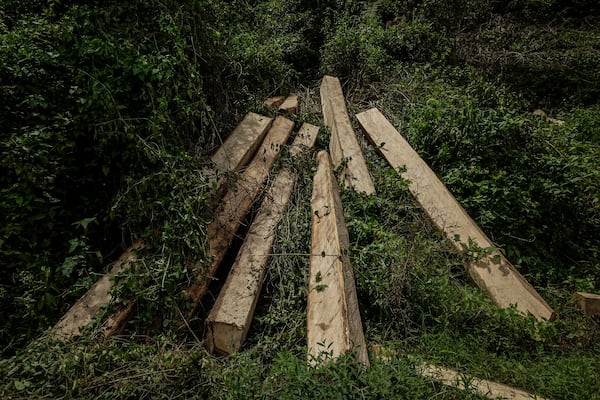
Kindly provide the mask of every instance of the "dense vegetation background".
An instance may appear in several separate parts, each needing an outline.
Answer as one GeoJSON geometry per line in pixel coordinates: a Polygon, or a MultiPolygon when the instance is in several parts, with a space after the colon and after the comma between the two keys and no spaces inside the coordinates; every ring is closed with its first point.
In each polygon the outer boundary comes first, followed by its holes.
{"type": "MultiPolygon", "coordinates": [[[[600,6],[596,0],[552,0],[254,1],[115,1],[5,0],[0,6],[0,346],[0,395],[12,397],[222,397],[344,397],[477,398],[472,394],[443,389],[417,377],[412,365],[424,358],[556,398],[593,398],[600,390],[594,371],[600,368],[599,328],[597,321],[582,317],[569,298],[574,289],[600,293],[600,6]],[[466,281],[460,258],[431,228],[405,187],[368,145],[364,147],[379,193],[375,199],[344,191],[343,198],[367,340],[398,349],[403,356],[389,364],[377,363],[367,372],[346,359],[317,371],[304,366],[305,256],[274,257],[245,353],[222,360],[206,354],[192,332],[172,330],[171,322],[186,305],[178,289],[191,279],[190,262],[206,260],[207,204],[213,190],[200,173],[208,165],[206,158],[248,110],[269,113],[259,105],[269,94],[301,93],[303,108],[296,120],[321,124],[317,86],[323,73],[340,76],[353,113],[377,105],[409,140],[472,215],[558,313],[558,321],[540,324],[495,307],[466,281]],[[63,345],[48,340],[42,335],[137,237],[148,242],[137,266],[116,289],[120,296],[138,298],[136,314],[122,340],[96,345],[92,331],[78,343],[63,345]],[[531,113],[538,108],[566,123],[560,126],[531,113]]],[[[312,160],[284,160],[302,173],[292,207],[279,231],[276,254],[300,254],[308,252],[312,160]]]]}

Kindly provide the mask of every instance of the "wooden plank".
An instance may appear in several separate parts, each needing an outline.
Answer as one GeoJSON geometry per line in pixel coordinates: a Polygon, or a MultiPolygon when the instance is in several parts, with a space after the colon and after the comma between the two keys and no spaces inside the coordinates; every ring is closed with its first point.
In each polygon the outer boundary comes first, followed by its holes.
{"type": "Polygon", "coordinates": [[[593,316],[600,315],[600,295],[581,292],[575,292],[574,297],[577,301],[580,308],[585,315],[589,316],[593,316]]]}
{"type": "MultiPolygon", "coordinates": [[[[261,290],[264,276],[275,236],[276,227],[286,209],[294,188],[297,177],[291,170],[284,169],[278,174],[263,201],[260,210],[252,224],[224,285],[220,292],[215,304],[206,321],[206,341],[209,351],[224,354],[229,354],[239,350],[247,334],[261,290]]],[[[305,123],[301,128],[290,148],[290,152],[295,155],[314,146],[319,128],[305,123]]]]}
{"type": "Polygon", "coordinates": [[[358,361],[369,365],[368,355],[361,322],[353,273],[347,253],[349,245],[348,233],[346,228],[336,179],[333,175],[330,158],[327,152],[322,151],[317,155],[318,167],[314,180],[313,192],[311,200],[312,222],[307,315],[307,341],[309,362],[313,364],[337,358],[341,355],[351,351],[356,351],[358,361]]]}
{"type": "Polygon", "coordinates": [[[344,97],[339,79],[331,76],[324,76],[320,89],[322,108],[325,124],[331,129],[330,152],[334,167],[339,168],[343,163],[347,163],[342,172],[345,185],[359,192],[370,194],[375,193],[375,189],[356,135],[349,118],[344,97]]]}
{"type": "MultiPolygon", "coordinates": [[[[367,135],[378,150],[386,159],[393,168],[399,171],[406,167],[406,171],[399,174],[410,182],[409,189],[434,223],[459,250],[463,250],[463,245],[471,243],[480,249],[488,249],[495,246],[471,218],[435,174],[377,108],[356,115],[367,135]]],[[[483,290],[487,292],[497,305],[504,308],[515,306],[522,313],[532,315],[539,320],[550,320],[554,318],[554,312],[536,291],[499,251],[495,250],[486,255],[483,251],[480,261],[472,261],[467,264],[467,271],[476,284],[483,290]]]]}
{"type": "Polygon", "coordinates": [[[263,103],[263,105],[267,108],[279,108],[280,105],[285,101],[286,97],[284,96],[273,96],[275,97],[270,97],[266,99],[263,103]]]}
{"type": "Polygon", "coordinates": [[[230,354],[239,350],[246,337],[260,293],[269,257],[275,237],[276,227],[286,209],[296,181],[296,176],[288,170],[283,170],[276,177],[261,206],[260,210],[251,226],[227,279],[206,321],[206,343],[209,351],[224,354],[230,354]]]}
{"type": "Polygon", "coordinates": [[[466,375],[454,370],[432,365],[422,364],[418,369],[419,375],[438,381],[447,386],[450,386],[462,390],[469,390],[492,399],[523,400],[532,400],[530,399],[544,400],[544,398],[504,384],[478,378],[466,375]]]}
{"type": "Polygon", "coordinates": [[[136,259],[136,251],[143,247],[143,241],[137,241],[124,252],[118,260],[113,263],[108,273],[98,280],[68,311],[51,330],[50,334],[61,340],[68,340],[80,334],[82,329],[91,322],[101,309],[112,301],[112,297],[110,294],[115,276],[128,270],[131,266],[131,262],[136,259]]]}
{"type": "Polygon", "coordinates": [[[301,152],[307,150],[314,148],[319,131],[319,127],[308,123],[303,123],[294,140],[289,150],[292,156],[295,156],[301,152]]]}
{"type": "MultiPolygon", "coordinates": [[[[135,250],[141,249],[141,242],[136,242],[119,258],[118,263],[89,290],[61,319],[51,331],[55,336],[64,340],[77,336],[83,327],[89,323],[101,308],[109,303],[113,299],[108,293],[112,287],[112,280],[116,274],[125,272],[131,265],[130,261],[135,258],[135,250]]],[[[215,166],[215,171],[206,172],[210,180],[217,180],[217,174],[232,171],[236,171],[243,167],[254,154],[272,124],[272,119],[249,112],[231,133],[225,142],[210,159],[215,166]]],[[[132,299],[115,311],[102,325],[100,329],[105,338],[111,337],[121,331],[123,327],[134,311],[136,301],[132,299]]]]}
{"type": "Polygon", "coordinates": [[[232,171],[236,171],[244,165],[248,163],[255,153],[271,126],[272,122],[270,118],[250,112],[245,117],[234,129],[224,142],[210,159],[214,164],[217,171],[221,173],[232,171]]]}
{"type": "MultiPolygon", "coordinates": [[[[470,390],[487,397],[493,399],[528,400],[532,399],[545,400],[543,398],[513,387],[503,384],[466,375],[454,370],[425,363],[423,363],[416,367],[419,375],[441,382],[442,384],[463,390],[470,390]]],[[[375,356],[380,360],[387,364],[391,363],[393,359],[398,356],[396,350],[391,350],[374,343],[371,347],[375,356]]]]}
{"type": "Polygon", "coordinates": [[[291,95],[286,98],[280,106],[279,109],[282,112],[286,114],[293,114],[298,112],[299,107],[298,96],[296,95],[291,95]]]}
{"type": "Polygon", "coordinates": [[[252,161],[236,183],[236,187],[229,190],[224,197],[219,208],[213,220],[208,227],[208,242],[209,254],[212,260],[209,266],[196,266],[200,271],[193,283],[186,291],[192,303],[192,307],[188,317],[192,316],[196,311],[200,301],[206,292],[209,284],[225,255],[243,219],[259,194],[279,153],[281,146],[285,144],[293,128],[293,122],[279,115],[274,123],[252,161]]]}

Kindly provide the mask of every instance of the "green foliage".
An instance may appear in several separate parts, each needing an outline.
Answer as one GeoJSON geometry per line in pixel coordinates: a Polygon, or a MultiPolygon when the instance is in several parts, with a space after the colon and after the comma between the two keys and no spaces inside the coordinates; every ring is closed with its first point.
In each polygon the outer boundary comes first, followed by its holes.
{"type": "MultiPolygon", "coordinates": [[[[105,2],[101,5],[40,3],[25,10],[16,3],[4,3],[3,16],[11,23],[0,31],[0,120],[2,124],[0,173],[1,209],[0,247],[2,312],[0,342],[5,352],[54,322],[94,279],[91,273],[103,271],[103,264],[112,259],[136,237],[143,236],[152,243],[149,248],[162,250],[152,258],[160,267],[150,267],[145,274],[173,267],[163,276],[174,276],[161,290],[174,297],[174,287],[186,281],[184,264],[204,259],[205,205],[210,190],[199,176],[206,154],[218,144],[219,132],[231,127],[257,95],[288,86],[297,74],[286,61],[286,46],[294,36],[283,34],[279,42],[270,42],[264,34],[254,34],[246,27],[253,22],[252,9],[244,2],[135,2],[105,2]]],[[[141,278],[135,286],[139,290],[149,279],[141,278]]]]}
{"type": "MultiPolygon", "coordinates": [[[[598,74],[597,6],[591,1],[528,0],[510,1],[257,1],[53,1],[4,1],[0,7],[0,263],[0,350],[0,398],[423,398],[461,399],[482,398],[472,393],[446,388],[417,376],[414,366],[425,360],[555,398],[590,399],[600,391],[595,373],[600,367],[598,321],[582,316],[571,299],[573,289],[598,292],[600,210],[598,74]],[[187,305],[180,291],[207,262],[206,237],[214,188],[205,177],[208,156],[247,110],[275,114],[259,106],[268,94],[300,93],[302,109],[293,122],[322,123],[316,82],[324,71],[344,79],[350,115],[377,105],[430,165],[489,236],[558,312],[557,321],[538,323],[510,309],[499,310],[485,294],[469,283],[463,265],[466,257],[477,257],[485,251],[465,240],[466,256],[458,254],[427,220],[400,177],[366,143],[362,143],[379,194],[368,196],[342,190],[343,206],[351,242],[350,253],[367,343],[378,343],[398,352],[387,364],[373,356],[371,369],[357,364],[351,354],[317,369],[306,365],[306,290],[310,244],[310,197],[315,164],[309,155],[292,160],[284,151],[275,168],[293,168],[299,180],[288,210],[279,226],[264,285],[243,351],[225,359],[207,354],[196,341],[206,308],[183,330],[173,329],[187,305]],[[135,316],[118,340],[95,343],[91,326],[78,341],[63,345],[46,338],[30,340],[55,322],[136,237],[147,242],[130,271],[119,275],[113,294],[120,299],[136,299],[135,316]],[[530,114],[538,106],[564,124],[530,114]]],[[[322,128],[317,147],[328,148],[330,132],[322,128]]]]}
{"type": "Polygon", "coordinates": [[[419,13],[395,14],[387,10],[385,4],[376,1],[361,17],[349,16],[339,18],[335,29],[325,42],[321,64],[322,72],[348,78],[366,84],[372,81],[385,81],[388,76],[397,74],[406,62],[441,62],[449,55],[451,44],[444,32],[434,28],[435,22],[424,17],[419,13]]]}
{"type": "MultiPolygon", "coordinates": [[[[595,276],[598,257],[598,241],[593,232],[598,230],[597,194],[595,145],[575,139],[573,135],[583,137],[569,123],[564,126],[554,126],[522,110],[524,101],[510,93],[507,87],[488,81],[476,73],[453,70],[441,73],[428,69],[418,69],[391,89],[382,106],[404,118],[404,133],[415,148],[427,161],[471,214],[506,252],[511,260],[533,276],[538,284],[559,283],[574,275],[580,278],[595,276]],[[409,105],[395,102],[401,95],[409,99],[409,105]]],[[[579,128],[585,131],[586,117],[581,117],[579,128]]],[[[583,113],[578,115],[592,116],[591,112],[583,113]]]]}

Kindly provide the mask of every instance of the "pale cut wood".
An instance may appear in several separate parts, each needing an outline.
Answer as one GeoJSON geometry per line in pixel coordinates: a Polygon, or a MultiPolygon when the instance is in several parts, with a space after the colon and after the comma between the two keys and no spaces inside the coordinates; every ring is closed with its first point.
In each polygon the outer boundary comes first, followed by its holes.
{"type": "Polygon", "coordinates": [[[206,321],[206,343],[209,351],[224,354],[230,354],[239,350],[247,334],[261,289],[269,257],[275,237],[276,227],[286,209],[294,187],[296,179],[295,175],[287,170],[283,170],[276,177],[261,206],[260,210],[252,224],[226,281],[218,296],[217,300],[206,321]]]}
{"type": "Polygon", "coordinates": [[[292,95],[287,97],[279,107],[279,110],[286,114],[292,114],[297,113],[299,108],[298,97],[297,95],[292,95]]]}
{"type": "Polygon", "coordinates": [[[342,172],[345,185],[359,192],[370,194],[375,193],[375,189],[356,135],[349,118],[339,78],[324,75],[320,89],[323,116],[326,126],[331,129],[330,152],[334,167],[337,168],[344,163],[347,163],[342,172]]]}
{"type": "MultiPolygon", "coordinates": [[[[265,197],[258,213],[249,229],[248,233],[234,263],[227,279],[206,321],[206,341],[209,351],[224,354],[230,354],[239,350],[247,334],[260,293],[275,235],[276,228],[286,209],[294,188],[297,177],[291,170],[284,169],[276,177],[265,197]]],[[[290,152],[294,155],[303,150],[312,148],[315,143],[319,128],[305,123],[300,130],[290,148],[290,152]]]]}
{"type": "Polygon", "coordinates": [[[296,155],[302,151],[311,149],[314,147],[319,131],[319,127],[308,123],[303,123],[294,140],[289,150],[292,156],[296,155]]]}
{"type": "MultiPolygon", "coordinates": [[[[211,181],[217,181],[217,175],[228,172],[238,170],[245,165],[254,154],[272,124],[272,119],[253,113],[248,113],[232,132],[224,143],[211,158],[216,171],[207,171],[206,174],[211,181]]],[[[112,287],[112,280],[115,274],[124,272],[130,268],[130,261],[134,259],[135,255],[134,251],[141,247],[140,241],[130,247],[119,259],[127,261],[116,265],[91,288],[61,319],[51,331],[57,338],[66,339],[79,335],[82,328],[88,324],[102,307],[108,304],[113,299],[108,293],[112,287]]],[[[108,338],[120,332],[132,314],[136,303],[135,299],[130,299],[125,305],[119,308],[103,322],[100,329],[104,338],[108,338]]]]}
{"type": "Polygon", "coordinates": [[[118,260],[114,262],[109,271],[92,286],[68,311],[51,330],[50,334],[61,340],[68,340],[80,334],[82,329],[91,322],[101,309],[112,301],[112,297],[110,291],[113,285],[114,277],[118,274],[123,273],[131,267],[131,262],[136,259],[136,251],[143,247],[143,241],[137,241],[124,252],[118,260]]]}
{"type": "Polygon", "coordinates": [[[420,375],[438,381],[447,386],[454,387],[461,390],[469,390],[492,399],[523,400],[529,400],[534,399],[541,400],[545,400],[544,398],[507,385],[491,381],[477,378],[466,375],[454,370],[432,365],[423,364],[418,370],[420,375]]]}
{"type": "Polygon", "coordinates": [[[210,159],[214,164],[217,171],[221,173],[232,171],[236,171],[244,165],[251,159],[270,128],[272,123],[270,118],[250,112],[245,117],[234,129],[224,142],[210,159]]]}
{"type": "Polygon", "coordinates": [[[286,97],[284,96],[273,96],[275,97],[270,97],[266,99],[263,103],[263,105],[267,108],[277,108],[285,101],[286,97]]]}
{"type": "Polygon", "coordinates": [[[208,227],[208,244],[209,254],[212,260],[209,266],[196,266],[200,271],[194,282],[186,291],[192,303],[192,307],[188,317],[192,316],[196,312],[200,301],[206,292],[209,284],[225,255],[229,246],[243,219],[259,194],[279,153],[281,146],[285,144],[293,128],[293,122],[279,115],[274,123],[252,161],[237,181],[235,188],[230,189],[225,195],[213,220],[208,227]]]}
{"type": "Polygon", "coordinates": [[[308,361],[312,364],[337,358],[341,355],[352,351],[356,352],[358,361],[369,365],[368,354],[364,337],[352,269],[347,253],[349,246],[348,232],[346,228],[336,179],[333,175],[330,158],[327,152],[322,151],[317,155],[318,167],[314,180],[313,192],[311,200],[312,221],[307,316],[307,333],[308,361]]]}
{"type": "Polygon", "coordinates": [[[540,109],[537,109],[533,111],[533,115],[539,116],[544,118],[548,121],[554,124],[561,126],[565,124],[565,121],[553,118],[548,116],[544,111],[540,109]]]}
{"type": "Polygon", "coordinates": [[[600,315],[600,295],[581,292],[575,292],[574,297],[577,301],[580,308],[585,315],[589,316],[593,316],[600,315]]]}
{"type": "MultiPolygon", "coordinates": [[[[425,363],[423,363],[416,367],[419,375],[436,380],[447,386],[454,387],[463,390],[472,390],[491,399],[529,400],[531,399],[544,400],[544,398],[537,396],[516,388],[503,384],[477,378],[466,375],[454,370],[425,363]]],[[[380,360],[387,364],[391,363],[398,355],[395,350],[386,348],[374,343],[371,347],[375,356],[380,360]]]]}
{"type": "MultiPolygon", "coordinates": [[[[405,169],[400,175],[409,181],[409,189],[434,223],[459,250],[463,251],[463,246],[472,243],[480,249],[487,249],[495,247],[491,241],[471,218],[435,174],[384,116],[375,108],[356,115],[367,135],[378,150],[386,159],[392,167],[398,171],[405,169]]],[[[499,251],[493,250],[491,254],[485,255],[478,261],[472,261],[467,264],[467,271],[476,284],[483,290],[487,292],[497,305],[504,308],[515,306],[520,312],[531,315],[540,320],[550,320],[554,318],[554,312],[537,292],[499,251]]]]}

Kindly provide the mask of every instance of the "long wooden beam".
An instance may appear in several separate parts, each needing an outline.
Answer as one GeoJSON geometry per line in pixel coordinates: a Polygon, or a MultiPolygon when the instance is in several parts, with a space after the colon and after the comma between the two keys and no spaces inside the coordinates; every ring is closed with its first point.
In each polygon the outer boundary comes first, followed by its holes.
{"type": "Polygon", "coordinates": [[[345,223],[336,179],[333,175],[330,157],[327,152],[321,151],[317,156],[318,168],[315,176],[311,201],[312,221],[307,314],[307,331],[308,361],[313,364],[337,358],[341,355],[352,351],[356,351],[358,361],[368,365],[369,361],[360,315],[353,273],[347,253],[349,246],[349,238],[345,223]]]}
{"type": "Polygon", "coordinates": [[[324,75],[320,89],[322,108],[325,124],[331,129],[330,152],[334,167],[337,168],[346,163],[343,169],[343,180],[346,186],[354,188],[356,191],[371,194],[375,193],[375,189],[356,135],[350,120],[340,82],[338,78],[324,75]]]}
{"type": "Polygon", "coordinates": [[[67,312],[50,331],[50,335],[62,340],[67,340],[79,335],[84,327],[89,324],[92,320],[104,306],[110,303],[113,299],[110,293],[115,276],[126,271],[131,267],[131,264],[137,257],[135,252],[143,247],[143,241],[137,241],[114,262],[108,273],[98,280],[67,312]]]}
{"type": "Polygon", "coordinates": [[[296,176],[288,171],[283,169],[276,177],[261,206],[260,210],[252,224],[224,285],[220,292],[215,304],[205,322],[206,344],[209,351],[221,354],[230,354],[239,350],[248,332],[261,289],[274,239],[277,225],[286,209],[296,181],[296,176]]]}
{"type": "Polygon", "coordinates": [[[504,256],[497,250],[480,251],[484,249],[495,249],[492,242],[466,212],[446,187],[379,110],[374,108],[357,115],[359,122],[374,145],[394,169],[400,171],[405,167],[405,172],[399,172],[401,176],[409,181],[409,189],[434,223],[461,252],[466,246],[474,247],[475,252],[479,252],[480,259],[468,262],[467,271],[476,284],[483,290],[487,292],[497,305],[504,308],[515,306],[522,313],[532,315],[539,320],[550,320],[554,318],[554,311],[504,256]]]}
{"type": "MultiPolygon", "coordinates": [[[[64,315],[49,333],[62,340],[66,340],[79,335],[82,328],[86,326],[100,310],[104,306],[113,301],[108,292],[112,289],[114,276],[119,273],[123,273],[131,267],[131,263],[135,258],[135,252],[143,247],[142,241],[138,241],[125,251],[110,270],[88,290],[84,296],[64,315]]],[[[207,174],[209,180],[218,181],[218,175],[232,171],[236,171],[243,167],[254,154],[272,124],[272,119],[249,112],[230,134],[223,145],[211,157],[215,170],[207,174]]],[[[118,333],[123,327],[132,314],[136,303],[134,299],[130,299],[125,305],[119,308],[103,322],[100,329],[105,339],[118,333]]]]}
{"type": "Polygon", "coordinates": [[[212,156],[211,160],[214,164],[217,171],[223,173],[231,171],[236,171],[250,161],[267,133],[272,124],[272,119],[255,113],[249,112],[230,134],[225,141],[212,156]]]}
{"type": "MultiPolygon", "coordinates": [[[[240,349],[247,335],[254,312],[260,293],[275,235],[276,228],[284,213],[294,189],[296,180],[296,173],[284,168],[275,178],[261,205],[260,209],[251,226],[224,285],[206,321],[206,343],[209,351],[222,354],[230,354],[240,349]]],[[[290,152],[294,155],[303,150],[313,148],[319,131],[318,127],[305,123],[300,130],[290,148],[290,152]]]]}
{"type": "MultiPolygon", "coordinates": [[[[511,386],[470,376],[459,372],[455,370],[426,363],[422,363],[416,367],[417,373],[423,377],[435,380],[447,386],[453,387],[462,390],[470,390],[492,399],[521,400],[532,400],[530,399],[545,400],[543,398],[511,386]]],[[[371,347],[375,357],[387,364],[391,363],[398,355],[395,350],[386,348],[374,343],[371,347]]]]}
{"type": "Polygon", "coordinates": [[[192,316],[196,311],[202,298],[206,292],[211,281],[226,253],[243,219],[259,194],[279,153],[281,146],[285,144],[294,126],[293,122],[279,115],[275,121],[253,159],[247,168],[237,181],[235,187],[230,189],[225,195],[213,220],[208,227],[208,246],[211,263],[207,266],[197,265],[199,272],[195,280],[186,292],[190,299],[192,307],[188,317],[192,316]]]}
{"type": "Polygon", "coordinates": [[[455,370],[433,365],[423,364],[417,369],[420,375],[440,382],[445,385],[453,387],[462,390],[469,390],[491,399],[520,400],[530,400],[534,399],[541,400],[545,400],[544,398],[504,384],[478,378],[466,375],[455,370]]]}

